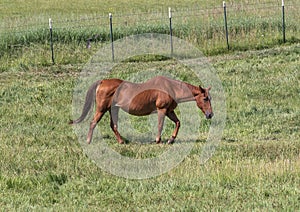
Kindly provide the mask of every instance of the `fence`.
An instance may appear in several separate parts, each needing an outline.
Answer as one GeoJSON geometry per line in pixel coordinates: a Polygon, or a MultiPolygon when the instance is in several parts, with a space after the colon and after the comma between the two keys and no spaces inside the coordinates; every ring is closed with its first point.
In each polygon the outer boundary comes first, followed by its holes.
{"type": "Polygon", "coordinates": [[[172,36],[176,36],[189,41],[197,45],[203,49],[214,48],[220,51],[235,49],[240,49],[247,48],[247,45],[252,45],[256,48],[268,46],[269,42],[281,43],[285,43],[287,40],[291,42],[299,42],[298,36],[300,31],[299,20],[300,3],[290,2],[285,5],[283,0],[281,2],[277,2],[250,4],[227,4],[223,2],[220,7],[202,8],[168,8],[160,11],[147,13],[113,14],[69,20],[50,20],[48,31],[45,23],[37,24],[22,24],[22,26],[6,27],[0,28],[0,35],[4,38],[0,48],[3,50],[12,49],[33,43],[50,43],[50,47],[53,64],[55,51],[54,46],[55,42],[64,42],[62,43],[75,42],[79,43],[86,42],[87,48],[91,48],[92,42],[106,42],[110,41],[112,46],[112,59],[114,59],[114,49],[112,41],[129,35],[150,32],[157,33],[170,34],[170,51],[173,53],[172,36]]]}

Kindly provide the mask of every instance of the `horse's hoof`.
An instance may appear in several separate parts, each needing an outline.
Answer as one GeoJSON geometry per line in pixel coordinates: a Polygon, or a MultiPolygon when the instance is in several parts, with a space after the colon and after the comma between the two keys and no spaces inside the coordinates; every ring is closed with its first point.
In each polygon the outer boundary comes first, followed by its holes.
{"type": "Polygon", "coordinates": [[[172,139],[169,139],[167,143],[169,144],[173,144],[175,140],[176,139],[170,138],[172,139]]]}

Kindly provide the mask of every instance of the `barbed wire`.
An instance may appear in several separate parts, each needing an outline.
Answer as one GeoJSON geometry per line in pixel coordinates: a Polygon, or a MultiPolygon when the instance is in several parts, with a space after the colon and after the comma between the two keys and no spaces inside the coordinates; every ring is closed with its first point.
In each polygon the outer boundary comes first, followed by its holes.
{"type": "MultiPolygon", "coordinates": [[[[217,37],[223,37],[225,33],[224,30],[224,12],[223,4],[219,6],[201,8],[203,7],[177,7],[171,8],[173,23],[174,28],[179,31],[181,26],[191,21],[198,20],[197,23],[202,23],[201,28],[198,24],[190,29],[199,31],[205,37],[210,37],[212,33],[217,37]],[[214,31],[210,32],[213,26],[214,31]]],[[[276,24],[282,20],[280,15],[282,6],[280,3],[269,2],[267,3],[240,4],[230,3],[226,5],[227,13],[230,18],[228,28],[231,31],[237,30],[236,26],[242,21],[249,19],[260,26],[260,24],[269,23],[275,20],[276,24]]],[[[73,31],[79,31],[78,35],[82,41],[87,38],[87,42],[94,40],[101,40],[100,34],[103,33],[109,36],[109,15],[94,15],[92,16],[78,17],[67,19],[52,19],[53,28],[56,33],[55,40],[62,38],[58,34],[62,31],[69,33],[73,31]],[[82,36],[80,30],[88,31],[82,36]]],[[[148,27],[151,29],[152,25],[156,25],[159,23],[162,28],[168,29],[168,18],[169,20],[168,8],[156,11],[146,12],[122,13],[112,13],[112,23],[115,29],[126,29],[127,26],[132,27],[136,25],[148,27]]],[[[49,37],[49,19],[36,22],[26,23],[26,20],[19,21],[18,23],[9,22],[9,26],[4,25],[0,26],[0,36],[4,37],[7,46],[24,46],[14,41],[20,39],[26,40],[28,35],[34,33],[43,38],[49,37]]],[[[286,19],[291,19],[291,23],[295,24],[299,19],[299,13],[294,12],[299,10],[300,6],[300,2],[296,3],[290,3],[285,4],[286,12],[289,16],[286,19]],[[293,13],[289,14],[288,11],[293,11],[293,13]]],[[[130,30],[126,30],[120,34],[126,35],[130,34],[130,30]]]]}
{"type": "MultiPolygon", "coordinates": [[[[153,12],[143,12],[122,14],[113,14],[113,20],[121,18],[127,20],[117,21],[113,24],[122,24],[131,22],[142,21],[160,21],[168,19],[168,13],[167,9],[153,12]],[[135,20],[131,20],[135,18],[135,20]]],[[[195,8],[186,7],[184,8],[178,8],[176,7],[172,8],[172,15],[174,18],[189,17],[195,17],[215,15],[223,15],[223,6],[221,5],[219,6],[208,7],[202,8],[201,7],[195,8]]],[[[274,13],[274,9],[278,8],[278,12],[282,5],[278,2],[265,2],[263,3],[252,3],[244,4],[230,3],[227,5],[227,9],[228,13],[237,13],[246,12],[259,11],[263,10],[267,12],[274,13]]],[[[108,15],[97,15],[93,17],[88,17],[72,19],[59,20],[53,19],[52,21],[54,26],[60,27],[62,25],[68,25],[67,28],[72,28],[82,24],[82,22],[95,22],[92,24],[84,24],[85,27],[105,26],[109,24],[108,15]]],[[[11,31],[15,33],[22,32],[26,30],[42,28],[49,25],[48,20],[45,20],[40,23],[26,23],[16,24],[10,23],[10,26],[0,26],[0,32],[2,35],[6,31],[11,31]]],[[[286,2],[285,7],[289,7],[289,9],[293,10],[300,7],[300,4],[286,2]]]]}

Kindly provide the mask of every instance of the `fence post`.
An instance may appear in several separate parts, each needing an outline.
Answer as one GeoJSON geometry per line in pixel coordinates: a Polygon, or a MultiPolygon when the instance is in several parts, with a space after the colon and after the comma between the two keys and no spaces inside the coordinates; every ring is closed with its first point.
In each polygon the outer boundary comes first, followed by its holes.
{"type": "Polygon", "coordinates": [[[55,64],[54,55],[53,43],[53,39],[52,24],[52,20],[53,19],[49,18],[49,22],[50,36],[50,46],[52,57],[52,63],[55,64]]]}
{"type": "Polygon", "coordinates": [[[112,18],[112,13],[109,13],[110,27],[110,38],[111,42],[112,56],[112,61],[114,61],[114,50],[113,37],[113,33],[112,18]]]}
{"type": "Polygon", "coordinates": [[[224,15],[225,30],[226,38],[227,48],[229,51],[229,46],[228,31],[227,18],[226,3],[227,2],[223,1],[224,15]]]}
{"type": "Polygon", "coordinates": [[[283,40],[284,44],[286,42],[285,29],[285,13],[284,4],[284,0],[282,0],[282,26],[283,40]]]}
{"type": "Polygon", "coordinates": [[[169,9],[169,18],[170,32],[170,41],[171,53],[171,57],[173,54],[173,42],[172,35],[173,37],[172,26],[172,14],[171,7],[167,8],[169,9]]]}

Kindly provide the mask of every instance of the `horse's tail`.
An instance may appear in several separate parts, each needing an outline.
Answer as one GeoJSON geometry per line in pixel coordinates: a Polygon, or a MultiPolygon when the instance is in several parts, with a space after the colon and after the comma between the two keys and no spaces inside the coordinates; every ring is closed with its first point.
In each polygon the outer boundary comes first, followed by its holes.
{"type": "Polygon", "coordinates": [[[90,87],[87,92],[85,101],[81,116],[77,119],[76,120],[72,120],[68,123],[71,124],[76,124],[82,122],[88,114],[91,109],[93,106],[95,101],[96,91],[97,88],[101,81],[96,81],[98,82],[93,83],[90,87]]]}

